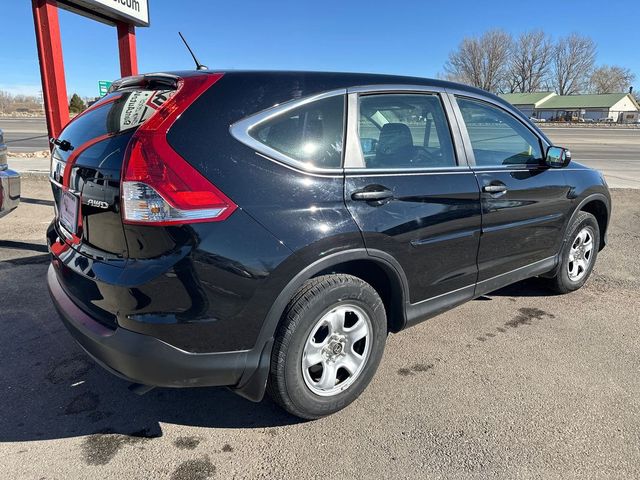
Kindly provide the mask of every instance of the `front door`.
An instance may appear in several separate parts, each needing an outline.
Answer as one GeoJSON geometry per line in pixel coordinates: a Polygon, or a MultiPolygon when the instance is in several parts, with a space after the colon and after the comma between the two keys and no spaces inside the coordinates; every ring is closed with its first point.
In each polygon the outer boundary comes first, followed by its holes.
{"type": "Polygon", "coordinates": [[[458,96],[456,101],[463,120],[461,127],[464,136],[468,141],[468,159],[481,187],[482,219],[482,233],[478,255],[479,283],[521,269],[525,269],[538,263],[543,269],[559,251],[564,225],[571,205],[567,198],[569,191],[563,170],[545,167],[543,156],[543,144],[540,138],[525,124],[501,107],[478,99],[458,96]]]}
{"type": "Polygon", "coordinates": [[[350,93],[349,122],[358,122],[348,126],[349,132],[357,132],[358,139],[357,150],[362,164],[354,168],[352,159],[347,159],[345,173],[345,201],[362,232],[367,249],[372,255],[377,250],[391,254],[403,269],[408,280],[410,303],[415,304],[458,290],[462,294],[455,303],[471,297],[477,276],[476,258],[479,240],[480,222],[479,190],[475,176],[465,161],[458,130],[453,131],[458,141],[454,143],[449,119],[453,116],[447,100],[440,92],[361,93],[357,99],[350,93]],[[358,113],[353,115],[354,107],[358,113]]]}

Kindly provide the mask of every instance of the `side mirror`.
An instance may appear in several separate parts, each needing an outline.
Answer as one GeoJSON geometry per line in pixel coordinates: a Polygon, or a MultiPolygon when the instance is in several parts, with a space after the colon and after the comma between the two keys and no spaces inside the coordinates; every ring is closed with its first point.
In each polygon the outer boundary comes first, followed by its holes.
{"type": "Polygon", "coordinates": [[[362,151],[364,155],[368,155],[376,153],[378,141],[376,139],[372,138],[361,138],[361,145],[362,151]]]}
{"type": "Polygon", "coordinates": [[[548,167],[553,168],[561,168],[565,167],[570,163],[571,159],[571,154],[569,150],[562,147],[550,146],[547,150],[545,158],[545,162],[548,167]]]}

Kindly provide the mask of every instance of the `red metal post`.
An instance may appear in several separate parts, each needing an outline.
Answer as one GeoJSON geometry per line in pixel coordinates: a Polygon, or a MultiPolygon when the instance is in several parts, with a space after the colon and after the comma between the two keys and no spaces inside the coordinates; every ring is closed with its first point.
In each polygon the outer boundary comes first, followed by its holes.
{"type": "Polygon", "coordinates": [[[132,25],[122,22],[117,22],[117,30],[119,51],[120,67],[122,77],[134,75],[138,75],[136,46],[135,27],[132,25]]]}
{"type": "Polygon", "coordinates": [[[32,5],[41,75],[46,118],[49,137],[57,137],[69,120],[69,112],[63,61],[57,6],[56,0],[32,0],[32,5]]]}

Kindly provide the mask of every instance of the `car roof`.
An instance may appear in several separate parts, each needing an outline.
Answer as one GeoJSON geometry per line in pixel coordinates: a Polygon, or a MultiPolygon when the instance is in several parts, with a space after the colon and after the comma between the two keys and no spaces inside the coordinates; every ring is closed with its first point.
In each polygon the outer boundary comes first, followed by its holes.
{"type": "Polygon", "coordinates": [[[187,70],[146,73],[142,75],[174,75],[180,77],[193,76],[203,74],[216,74],[220,73],[237,77],[251,77],[260,76],[264,78],[297,77],[315,81],[316,85],[324,80],[331,84],[331,88],[344,88],[380,85],[409,85],[437,87],[489,98],[494,102],[513,108],[512,104],[497,95],[482,89],[464,84],[446,80],[421,77],[374,73],[343,72],[331,71],[278,70],[219,69],[211,68],[207,70],[187,70]]]}
{"type": "Polygon", "coordinates": [[[338,82],[343,84],[344,88],[373,85],[410,85],[429,86],[461,91],[489,97],[502,103],[506,103],[500,97],[482,89],[459,83],[445,80],[422,77],[372,73],[321,71],[286,70],[243,70],[210,68],[206,71],[172,71],[163,73],[179,76],[190,76],[200,74],[207,74],[221,73],[236,76],[260,76],[277,78],[279,76],[297,76],[320,81],[324,79],[331,79],[333,83],[338,82]]]}

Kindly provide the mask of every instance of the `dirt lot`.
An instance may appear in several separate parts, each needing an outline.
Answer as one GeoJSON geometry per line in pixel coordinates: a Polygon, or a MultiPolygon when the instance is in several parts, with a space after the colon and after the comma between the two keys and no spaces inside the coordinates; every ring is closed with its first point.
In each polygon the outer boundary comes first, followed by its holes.
{"type": "Polygon", "coordinates": [[[316,422],[301,422],[285,414],[267,400],[255,405],[222,389],[173,390],[160,388],[140,398],[128,391],[125,383],[94,365],[68,335],[51,306],[45,286],[47,257],[42,235],[53,212],[47,182],[27,180],[23,188],[24,204],[0,223],[0,351],[4,354],[0,366],[0,471],[3,478],[55,479],[138,478],[198,479],[207,478],[580,478],[640,478],[640,264],[636,250],[640,240],[640,190],[614,190],[614,216],[607,248],[601,254],[593,276],[583,290],[566,296],[550,296],[535,279],[493,293],[389,338],[384,360],[372,384],[358,402],[339,414],[316,422]]]}

